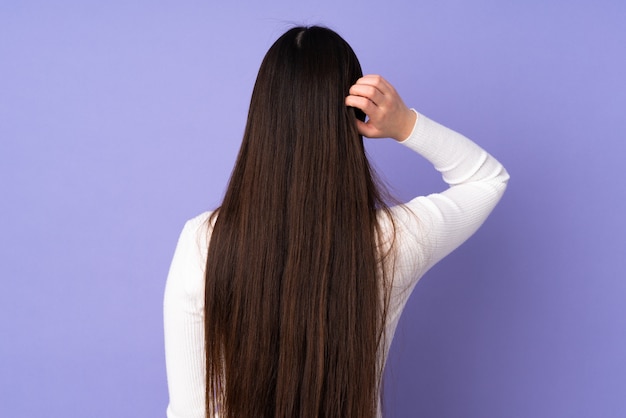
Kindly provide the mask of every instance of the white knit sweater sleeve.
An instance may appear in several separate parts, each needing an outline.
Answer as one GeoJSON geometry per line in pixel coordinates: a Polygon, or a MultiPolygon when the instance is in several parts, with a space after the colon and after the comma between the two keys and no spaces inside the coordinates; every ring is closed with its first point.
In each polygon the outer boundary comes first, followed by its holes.
{"type": "Polygon", "coordinates": [[[407,290],[406,286],[412,287],[419,278],[431,267],[467,240],[483,223],[503,195],[509,178],[508,173],[498,161],[475,143],[462,135],[433,121],[420,113],[410,136],[401,143],[427,159],[441,175],[449,187],[440,193],[417,197],[405,204],[392,209],[398,234],[398,254],[397,267],[394,276],[394,284],[407,290]]]}

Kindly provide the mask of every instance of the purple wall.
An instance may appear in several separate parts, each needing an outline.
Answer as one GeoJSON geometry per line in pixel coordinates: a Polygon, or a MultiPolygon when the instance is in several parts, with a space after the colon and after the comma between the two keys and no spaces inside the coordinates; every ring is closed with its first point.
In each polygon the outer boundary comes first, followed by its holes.
{"type": "MultiPolygon", "coordinates": [[[[623,173],[626,154],[626,53],[626,4],[622,1],[517,1],[472,0],[361,2],[318,1],[302,4],[285,0],[241,6],[226,2],[83,1],[27,1],[0,2],[0,256],[2,290],[0,297],[0,415],[14,417],[163,417],[167,398],[163,356],[161,309],[164,280],[182,222],[219,202],[239,145],[252,86],[262,56],[274,39],[293,23],[322,23],[337,29],[354,47],[367,73],[381,73],[396,85],[409,105],[480,142],[506,165],[513,177],[506,196],[482,230],[423,279],[411,299],[393,346],[385,400],[390,417],[568,417],[626,417],[626,187],[623,173]]],[[[443,184],[425,163],[394,143],[369,142],[374,160],[402,199],[440,189],[443,184]]]]}

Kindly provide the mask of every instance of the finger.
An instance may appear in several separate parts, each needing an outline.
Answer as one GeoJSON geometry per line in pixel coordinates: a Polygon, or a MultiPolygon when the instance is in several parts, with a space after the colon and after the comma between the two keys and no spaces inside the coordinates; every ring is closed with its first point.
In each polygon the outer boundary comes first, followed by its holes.
{"type": "Polygon", "coordinates": [[[372,85],[381,84],[386,80],[383,77],[377,74],[367,74],[358,79],[356,83],[374,84],[372,85]]]}
{"type": "Polygon", "coordinates": [[[370,74],[362,77],[354,84],[361,84],[374,86],[384,94],[395,92],[395,90],[391,84],[385,79],[382,76],[374,74],[370,74]]]}
{"type": "Polygon", "coordinates": [[[367,98],[373,102],[378,105],[384,101],[385,97],[383,93],[374,86],[369,85],[365,84],[356,84],[351,87],[349,91],[350,95],[361,96],[367,98]]]}
{"type": "Polygon", "coordinates": [[[370,116],[376,112],[378,108],[376,104],[372,101],[366,97],[353,95],[350,95],[345,98],[345,105],[357,108],[363,111],[366,115],[370,116]]]}

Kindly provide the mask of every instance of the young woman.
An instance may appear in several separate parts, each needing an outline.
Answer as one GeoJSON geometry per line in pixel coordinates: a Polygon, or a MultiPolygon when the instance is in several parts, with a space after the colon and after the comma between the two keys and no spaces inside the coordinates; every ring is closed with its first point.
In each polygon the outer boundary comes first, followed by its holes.
{"type": "Polygon", "coordinates": [[[221,208],[188,221],[181,234],[167,280],[164,304],[166,361],[170,399],[167,417],[380,417],[379,394],[385,360],[401,312],[415,284],[428,269],[467,239],[484,221],[504,192],[508,176],[503,166],[473,142],[406,107],[394,88],[379,75],[362,76],[360,65],[350,46],[332,30],[316,27],[290,29],[274,43],[263,60],[253,92],[243,142],[221,208]],[[430,161],[450,186],[441,193],[416,198],[403,205],[387,207],[364,154],[362,135],[376,138],[391,137],[430,161]]]}

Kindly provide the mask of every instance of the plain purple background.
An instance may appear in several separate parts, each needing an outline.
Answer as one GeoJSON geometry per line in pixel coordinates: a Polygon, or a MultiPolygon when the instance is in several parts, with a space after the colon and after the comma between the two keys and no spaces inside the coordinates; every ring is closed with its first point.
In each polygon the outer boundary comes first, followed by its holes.
{"type": "MultiPolygon", "coordinates": [[[[240,143],[250,95],[260,61],[271,43],[293,23],[330,25],[352,44],[366,72],[384,74],[397,88],[410,106],[476,140],[504,163],[512,176],[508,192],[482,230],[434,269],[418,285],[403,316],[390,359],[385,397],[389,417],[491,418],[626,417],[626,186],[624,182],[626,126],[626,3],[622,1],[543,1],[449,0],[272,2],[180,1],[6,1],[0,2],[0,416],[12,417],[164,417],[167,398],[162,329],[162,293],[171,257],[184,220],[218,205],[240,143]]],[[[379,140],[367,142],[373,159],[400,199],[438,190],[444,185],[428,164],[398,145],[379,140]]]]}

